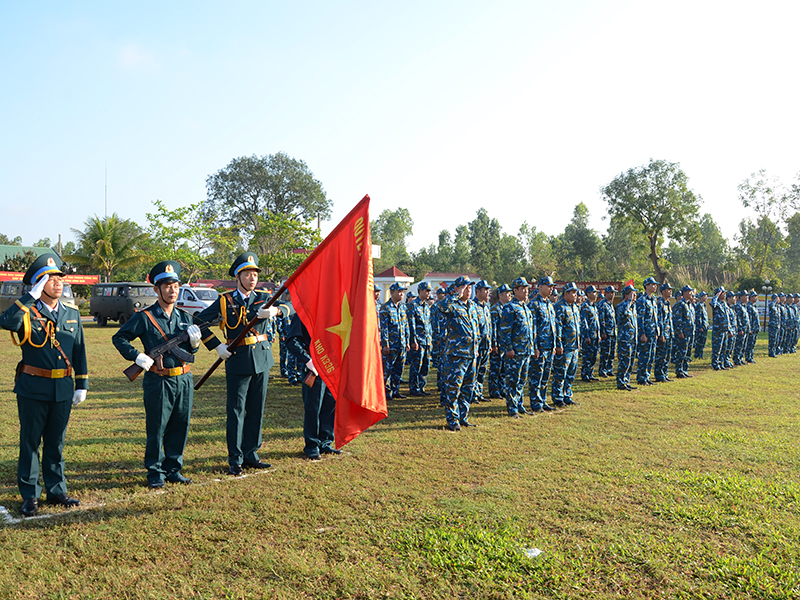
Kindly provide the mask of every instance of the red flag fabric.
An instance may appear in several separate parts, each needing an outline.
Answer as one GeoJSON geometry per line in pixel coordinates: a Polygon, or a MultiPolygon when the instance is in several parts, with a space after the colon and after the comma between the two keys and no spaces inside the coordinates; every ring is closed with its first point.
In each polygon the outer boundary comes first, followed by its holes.
{"type": "Polygon", "coordinates": [[[632,278],[624,283],[624,286],[628,286],[629,285],[633,286],[634,285],[634,281],[632,278]]]}
{"type": "Polygon", "coordinates": [[[379,329],[373,291],[373,276],[369,211],[369,196],[365,196],[288,279],[285,285],[292,295],[292,304],[311,337],[310,355],[318,372],[336,400],[335,441],[337,449],[342,447],[372,425],[388,415],[383,377],[379,329]]]}

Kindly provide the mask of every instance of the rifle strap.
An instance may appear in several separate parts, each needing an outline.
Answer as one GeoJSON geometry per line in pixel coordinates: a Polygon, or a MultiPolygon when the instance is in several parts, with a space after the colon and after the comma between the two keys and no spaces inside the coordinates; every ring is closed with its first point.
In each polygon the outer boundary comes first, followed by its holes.
{"type": "MultiPolygon", "coordinates": [[[[163,338],[167,341],[168,339],[164,331],[159,325],[149,310],[142,310],[147,316],[156,329],[160,332],[163,338]]],[[[178,359],[182,366],[187,363],[178,359]]],[[[163,364],[161,360],[159,360],[159,365],[162,369],[164,368],[160,366],[163,364]]],[[[158,358],[161,359],[161,357],[158,358]]]]}

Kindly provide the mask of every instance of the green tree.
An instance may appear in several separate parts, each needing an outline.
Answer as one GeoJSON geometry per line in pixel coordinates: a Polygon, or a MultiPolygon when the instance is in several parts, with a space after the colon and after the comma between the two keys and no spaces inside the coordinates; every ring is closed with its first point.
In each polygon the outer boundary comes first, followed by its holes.
{"type": "MultiPolygon", "coordinates": [[[[34,251],[29,250],[24,252],[20,252],[11,257],[7,257],[5,261],[0,264],[0,271],[25,272],[36,259],[38,256],[34,251]]],[[[10,244],[14,246],[18,244],[10,244]]]]}
{"type": "Polygon", "coordinates": [[[677,163],[651,159],[649,164],[630,169],[626,172],[619,175],[601,190],[603,195],[609,206],[611,216],[637,223],[649,240],[649,256],[654,273],[660,282],[664,282],[667,276],[661,256],[661,246],[665,235],[677,241],[683,241],[697,214],[701,200],[688,187],[688,179],[677,163]]]}
{"type": "Polygon", "coordinates": [[[589,227],[589,211],[587,206],[582,202],[575,206],[572,220],[566,227],[561,241],[563,250],[560,257],[563,262],[563,269],[565,273],[569,272],[576,279],[582,280],[595,278],[597,274],[597,268],[602,247],[602,243],[598,234],[589,227]]]}
{"type": "Polygon", "coordinates": [[[711,215],[706,212],[692,229],[684,243],[670,242],[665,252],[665,258],[674,264],[673,273],[680,276],[680,283],[689,283],[703,287],[714,287],[723,284],[728,279],[726,272],[733,268],[729,244],[711,215]]]}
{"type": "Polygon", "coordinates": [[[381,246],[381,259],[376,262],[376,267],[379,271],[409,260],[409,256],[406,247],[406,238],[413,233],[413,221],[408,210],[404,208],[399,208],[394,211],[386,209],[371,224],[372,242],[381,246]]]}
{"type": "MultiPolygon", "coordinates": [[[[535,226],[528,225],[527,222],[523,222],[521,226],[517,237],[526,254],[528,264],[527,266],[533,274],[554,276],[557,269],[557,262],[555,254],[553,250],[553,243],[551,238],[543,232],[537,231],[535,226]]],[[[522,275],[521,271],[517,276],[522,275]]]]}
{"type": "Polygon", "coordinates": [[[255,231],[251,243],[251,250],[257,253],[260,257],[259,266],[263,269],[265,278],[270,278],[276,281],[292,274],[314,248],[323,240],[317,229],[301,223],[294,218],[283,215],[272,215],[267,218],[263,218],[261,226],[255,231]]]}
{"type": "Polygon", "coordinates": [[[16,236],[14,239],[10,238],[4,234],[0,234],[0,245],[9,245],[22,246],[22,240],[21,236],[16,236]]]}
{"type": "Polygon", "coordinates": [[[507,234],[503,234],[497,245],[499,254],[499,265],[495,271],[493,282],[499,284],[505,283],[510,284],[513,279],[522,275],[527,270],[526,252],[524,247],[517,236],[507,234]]]}
{"type": "Polygon", "coordinates": [[[736,238],[739,244],[737,255],[739,266],[745,276],[775,279],[781,266],[781,260],[785,245],[783,234],[777,224],[766,215],[761,215],[755,224],[749,219],[744,219],[740,222],[738,234],[736,238]]]}
{"type": "Polygon", "coordinates": [[[610,279],[626,281],[630,279],[643,280],[642,274],[650,271],[650,262],[648,258],[649,246],[649,241],[638,224],[630,220],[612,216],[603,241],[604,250],[602,259],[604,276],[610,279]]]}
{"type": "Polygon", "coordinates": [[[453,256],[452,269],[456,272],[464,272],[471,271],[473,267],[470,262],[471,254],[469,235],[469,228],[465,225],[459,225],[456,229],[453,245],[453,256]]]}
{"type": "Polygon", "coordinates": [[[76,251],[72,254],[64,257],[67,261],[79,265],[84,265],[101,272],[105,282],[110,282],[115,270],[143,264],[149,257],[142,248],[147,238],[147,234],[141,231],[140,227],[132,221],[121,218],[115,213],[108,217],[101,218],[93,216],[86,219],[84,231],[72,229],[77,237],[78,243],[76,251]]]}
{"type": "Polygon", "coordinates": [[[255,156],[235,158],[224,168],[209,176],[206,181],[207,198],[203,205],[203,212],[207,219],[216,221],[218,225],[226,225],[243,234],[247,242],[255,230],[262,226],[261,219],[271,215],[293,216],[304,222],[319,218],[328,220],[331,213],[331,202],[327,197],[321,183],[315,178],[305,162],[280,153],[261,157],[255,156]]]}
{"type": "Polygon", "coordinates": [[[487,211],[482,208],[477,213],[477,217],[467,225],[470,248],[470,261],[472,265],[481,276],[493,281],[497,272],[501,267],[500,244],[502,232],[499,222],[495,219],[489,217],[487,211]]]}
{"type": "Polygon", "coordinates": [[[787,237],[786,235],[786,246],[782,268],[782,278],[786,286],[795,290],[800,290],[800,212],[796,212],[786,220],[787,237]]]}

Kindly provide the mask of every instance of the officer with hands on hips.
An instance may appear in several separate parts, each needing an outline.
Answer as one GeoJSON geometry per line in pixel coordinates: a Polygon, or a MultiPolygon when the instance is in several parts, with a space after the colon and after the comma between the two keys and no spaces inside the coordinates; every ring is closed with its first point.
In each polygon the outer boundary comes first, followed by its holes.
{"type": "Polygon", "coordinates": [[[39,446],[42,445],[41,469],[48,503],[69,508],[79,506],[80,502],[67,494],[64,472],[63,446],[71,409],[85,400],[88,387],[87,365],[84,339],[79,312],[59,302],[63,292],[61,261],[54,253],[45,253],[38,257],[26,271],[23,282],[34,287],[14,303],[0,316],[0,327],[17,333],[20,342],[12,341],[23,349],[14,388],[16,394],[20,427],[20,444],[17,474],[18,486],[23,499],[22,514],[29,517],[37,513],[42,487],[39,481],[39,446]]]}

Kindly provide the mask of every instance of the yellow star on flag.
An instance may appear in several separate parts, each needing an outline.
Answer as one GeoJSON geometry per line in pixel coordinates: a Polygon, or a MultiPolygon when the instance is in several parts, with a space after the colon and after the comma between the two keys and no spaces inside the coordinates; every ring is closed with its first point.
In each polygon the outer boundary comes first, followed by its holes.
{"type": "Polygon", "coordinates": [[[339,324],[332,327],[326,328],[326,330],[339,336],[342,340],[342,359],[349,345],[353,319],[352,316],[346,292],[345,292],[342,303],[341,312],[341,321],[339,324]]]}

